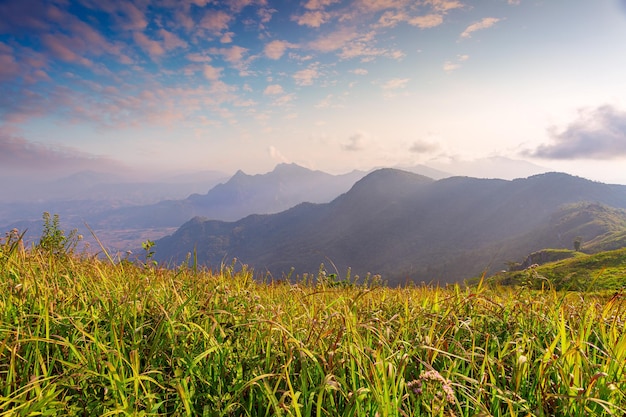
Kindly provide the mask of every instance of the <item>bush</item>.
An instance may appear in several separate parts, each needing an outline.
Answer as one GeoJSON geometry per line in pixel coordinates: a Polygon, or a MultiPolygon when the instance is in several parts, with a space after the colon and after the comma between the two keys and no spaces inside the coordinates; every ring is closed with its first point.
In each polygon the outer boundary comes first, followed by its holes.
{"type": "Polygon", "coordinates": [[[60,228],[60,222],[58,214],[51,216],[49,212],[44,212],[43,217],[44,225],[41,237],[35,248],[53,256],[73,254],[79,241],[82,240],[82,236],[78,234],[77,229],[71,230],[67,236],[66,236],[64,231],[60,228]]]}

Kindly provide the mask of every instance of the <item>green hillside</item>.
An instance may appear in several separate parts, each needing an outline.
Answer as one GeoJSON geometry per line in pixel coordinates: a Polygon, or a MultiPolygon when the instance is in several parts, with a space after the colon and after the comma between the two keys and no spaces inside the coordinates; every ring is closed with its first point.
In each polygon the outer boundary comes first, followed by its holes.
{"type": "Polygon", "coordinates": [[[521,271],[502,272],[488,280],[492,283],[503,285],[520,285],[535,288],[553,288],[557,290],[566,290],[583,291],[618,290],[626,287],[626,248],[589,254],[574,251],[552,250],[541,251],[541,253],[556,255],[568,256],[568,258],[548,262],[540,265],[534,264],[521,271]]]}

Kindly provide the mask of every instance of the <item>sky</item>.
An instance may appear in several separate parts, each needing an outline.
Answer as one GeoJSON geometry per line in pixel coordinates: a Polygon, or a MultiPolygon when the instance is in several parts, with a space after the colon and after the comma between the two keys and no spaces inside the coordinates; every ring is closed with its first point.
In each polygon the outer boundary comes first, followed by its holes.
{"type": "Polygon", "coordinates": [[[278,163],[287,162],[332,173],[386,166],[446,164],[498,157],[524,161],[600,181],[626,184],[626,0],[226,0],[0,0],[0,175],[36,174],[45,177],[68,171],[91,170],[122,172],[129,168],[147,175],[168,171],[216,170],[233,174],[238,168],[249,174],[268,172],[278,163]]]}

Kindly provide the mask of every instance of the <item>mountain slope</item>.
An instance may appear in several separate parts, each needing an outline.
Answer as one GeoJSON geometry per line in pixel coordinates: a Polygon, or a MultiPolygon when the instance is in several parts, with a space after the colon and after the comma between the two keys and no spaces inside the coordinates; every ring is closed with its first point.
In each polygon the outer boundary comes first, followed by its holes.
{"type": "Polygon", "coordinates": [[[196,249],[199,261],[215,265],[235,257],[259,271],[267,271],[279,276],[294,267],[296,273],[315,272],[322,262],[335,264],[340,274],[350,267],[357,274],[380,273],[392,283],[407,280],[450,282],[473,276],[490,267],[501,269],[504,262],[512,255],[522,257],[534,249],[532,242],[520,246],[515,239],[526,239],[528,234],[548,226],[553,214],[563,205],[585,200],[626,208],[626,187],[602,184],[564,174],[550,173],[512,181],[457,177],[436,181],[414,174],[392,169],[383,169],[372,173],[360,180],[345,194],[327,204],[304,204],[274,215],[248,217],[232,223],[196,219],[184,225],[173,235],[157,241],[157,254],[159,260],[181,262],[187,253],[196,249]],[[507,250],[494,250],[505,244],[507,250]],[[526,251],[518,253],[517,245],[526,251]]]}
{"type": "Polygon", "coordinates": [[[194,194],[183,200],[169,200],[150,205],[123,208],[109,212],[95,220],[99,227],[177,227],[196,216],[229,221],[236,220],[251,214],[263,214],[280,212],[302,202],[328,202],[348,189],[366,173],[356,171],[342,175],[333,175],[319,171],[313,171],[294,164],[279,164],[272,172],[256,175],[247,175],[240,170],[226,182],[217,185],[204,195],[194,194]]]}

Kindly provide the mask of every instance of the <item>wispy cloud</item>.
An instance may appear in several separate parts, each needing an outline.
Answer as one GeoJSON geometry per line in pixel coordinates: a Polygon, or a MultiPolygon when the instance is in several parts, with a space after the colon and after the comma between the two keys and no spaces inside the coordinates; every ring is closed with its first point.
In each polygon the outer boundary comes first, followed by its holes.
{"type": "Polygon", "coordinates": [[[393,90],[402,89],[406,87],[408,82],[411,81],[407,78],[396,78],[389,80],[382,85],[383,90],[393,90]]]}
{"type": "Polygon", "coordinates": [[[555,126],[548,129],[553,143],[541,145],[532,151],[526,151],[524,155],[550,159],[594,159],[605,160],[626,158],[626,111],[622,111],[610,105],[605,105],[594,109],[585,109],[579,111],[578,119],[569,124],[563,131],[559,132],[555,126]]]}
{"type": "Polygon", "coordinates": [[[292,102],[296,97],[297,96],[293,93],[288,93],[290,94],[283,94],[279,95],[273,100],[272,105],[277,106],[285,106],[292,102]]]}
{"type": "Polygon", "coordinates": [[[178,48],[186,48],[188,45],[188,43],[175,34],[171,32],[161,28],[158,32],[159,36],[163,39],[163,45],[166,50],[170,50],[178,48]]]}
{"type": "Polygon", "coordinates": [[[341,149],[345,151],[354,152],[361,151],[366,148],[366,142],[370,136],[365,132],[356,132],[348,138],[347,142],[346,142],[341,145],[341,149]]]}
{"type": "Polygon", "coordinates": [[[106,157],[85,153],[69,147],[61,146],[50,146],[28,141],[22,137],[10,135],[5,132],[0,131],[0,164],[3,173],[14,172],[29,174],[44,171],[61,171],[66,172],[89,169],[113,171],[122,167],[120,163],[106,157]]]}
{"type": "Polygon", "coordinates": [[[322,9],[333,4],[338,3],[342,0],[307,0],[304,6],[307,9],[311,10],[315,10],[322,9]]]}
{"type": "Polygon", "coordinates": [[[282,153],[278,148],[273,145],[270,145],[267,150],[270,157],[273,160],[280,163],[288,163],[290,162],[282,153]]]}
{"type": "Polygon", "coordinates": [[[346,45],[350,41],[360,36],[358,32],[355,28],[344,27],[330,33],[326,33],[310,42],[307,46],[313,50],[321,52],[332,52],[340,49],[346,45]]]}
{"type": "Polygon", "coordinates": [[[219,55],[234,68],[238,69],[242,76],[248,75],[248,67],[252,59],[247,57],[248,49],[240,46],[234,45],[235,46],[224,48],[211,48],[210,53],[214,55],[219,55]]]}
{"type": "Polygon", "coordinates": [[[422,29],[432,28],[441,25],[443,22],[443,16],[439,14],[428,14],[430,15],[419,16],[409,19],[408,23],[414,26],[416,26],[422,29]]]}
{"type": "Polygon", "coordinates": [[[430,153],[434,152],[440,149],[438,144],[424,141],[415,141],[409,148],[410,152],[419,154],[430,153]]]}
{"type": "Polygon", "coordinates": [[[13,49],[9,46],[1,42],[0,43],[0,81],[7,81],[12,79],[16,77],[20,72],[20,67],[13,55],[13,49]]]}
{"type": "Polygon", "coordinates": [[[456,9],[465,7],[461,1],[457,0],[425,0],[423,4],[428,5],[434,10],[440,12],[445,12],[456,9]]]}
{"type": "Polygon", "coordinates": [[[149,38],[148,36],[141,32],[136,32],[132,35],[135,41],[153,60],[161,56],[165,53],[165,48],[157,41],[149,38]]]}
{"type": "Polygon", "coordinates": [[[450,73],[458,69],[463,65],[461,64],[469,59],[469,55],[458,55],[455,61],[450,60],[446,61],[443,66],[443,70],[447,73],[450,73]]]}
{"type": "Polygon", "coordinates": [[[503,19],[491,17],[486,17],[479,21],[470,25],[461,33],[460,38],[466,39],[471,37],[472,33],[477,31],[482,30],[489,28],[493,26],[497,23],[503,19]]]}

